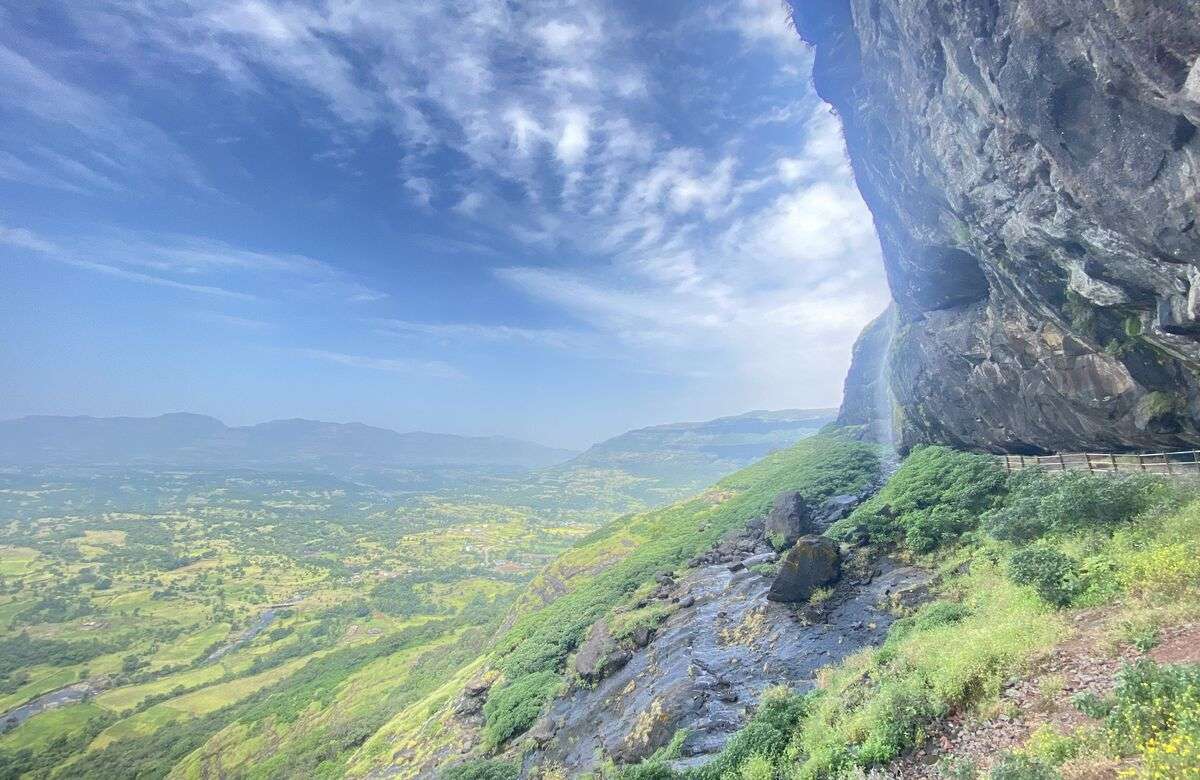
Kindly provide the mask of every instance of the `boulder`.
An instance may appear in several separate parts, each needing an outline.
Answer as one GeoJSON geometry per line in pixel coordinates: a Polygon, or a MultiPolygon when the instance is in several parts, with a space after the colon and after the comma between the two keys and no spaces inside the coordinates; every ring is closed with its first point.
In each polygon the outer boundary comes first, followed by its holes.
{"type": "Polygon", "coordinates": [[[602,620],[594,624],[577,652],[574,662],[575,671],[581,678],[590,683],[598,682],[622,667],[630,659],[630,653],[619,645],[613,637],[606,622],[602,620]]]}
{"type": "Polygon", "coordinates": [[[840,574],[840,551],[837,543],[824,537],[806,536],[799,539],[783,558],[780,571],[773,582],[767,596],[769,600],[780,602],[801,602],[807,600],[816,589],[834,582],[840,574]]]}
{"type": "Polygon", "coordinates": [[[791,546],[803,535],[812,532],[811,509],[808,503],[800,493],[795,491],[786,491],[777,495],[765,524],[765,532],[768,539],[776,550],[784,550],[791,546]]]}
{"type": "Polygon", "coordinates": [[[632,633],[631,638],[635,646],[639,648],[644,648],[649,644],[653,635],[653,631],[649,626],[641,625],[635,628],[632,633]]]}
{"type": "Polygon", "coordinates": [[[553,738],[557,729],[555,724],[550,718],[542,718],[528,731],[528,736],[539,746],[546,744],[553,738]]]}

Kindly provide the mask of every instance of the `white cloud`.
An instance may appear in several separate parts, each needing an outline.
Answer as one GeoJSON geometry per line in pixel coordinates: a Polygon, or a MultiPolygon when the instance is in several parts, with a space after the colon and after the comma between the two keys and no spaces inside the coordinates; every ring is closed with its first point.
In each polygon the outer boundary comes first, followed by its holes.
{"type": "Polygon", "coordinates": [[[499,324],[459,323],[438,323],[418,322],[384,318],[375,322],[382,332],[391,335],[422,337],[448,341],[512,342],[565,349],[580,347],[586,340],[586,336],[578,332],[556,329],[531,328],[499,324]]]}
{"type": "Polygon", "coordinates": [[[316,259],[299,254],[253,251],[206,238],[172,235],[146,235],[112,231],[106,234],[50,240],[24,228],[0,226],[0,243],[35,251],[46,259],[115,278],[199,294],[246,300],[281,298],[339,300],[350,304],[382,300],[386,295],[359,282],[333,266],[316,259]]]}
{"type": "Polygon", "coordinates": [[[590,121],[587,113],[577,108],[571,108],[559,112],[559,120],[561,128],[556,146],[556,154],[559,160],[566,166],[577,166],[582,162],[587,152],[589,141],[589,131],[590,121]]]}
{"type": "Polygon", "coordinates": [[[431,378],[455,380],[465,378],[462,372],[446,362],[417,360],[404,358],[385,358],[357,355],[317,349],[298,349],[294,352],[303,357],[330,362],[349,367],[431,378]]]}
{"type": "Polygon", "coordinates": [[[464,195],[458,203],[454,206],[454,210],[467,216],[473,216],[477,214],[483,206],[485,201],[485,197],[481,192],[473,191],[464,195]]]}
{"type": "Polygon", "coordinates": [[[743,37],[752,42],[764,42],[795,55],[803,52],[803,46],[789,19],[786,4],[781,0],[734,0],[725,8],[715,12],[716,18],[727,20],[743,37]]]}
{"type": "Polygon", "coordinates": [[[0,225],[0,244],[5,244],[22,249],[45,253],[56,252],[57,248],[53,243],[37,235],[28,229],[8,227],[0,225]]]}
{"type": "Polygon", "coordinates": [[[419,205],[425,207],[430,207],[433,195],[433,184],[428,178],[422,177],[409,177],[404,180],[404,185],[412,195],[413,200],[419,205]]]}
{"type": "Polygon", "coordinates": [[[210,189],[196,165],[167,134],[153,124],[120,111],[114,103],[59,78],[13,49],[0,45],[0,104],[6,111],[27,116],[44,127],[46,132],[24,139],[23,156],[18,157],[16,148],[4,153],[0,160],[0,177],[74,191],[121,188],[118,179],[168,179],[205,190],[210,189]],[[45,149],[42,135],[57,135],[63,148],[56,151],[45,149]],[[43,175],[29,174],[40,169],[47,169],[43,175]],[[42,163],[32,162],[34,157],[44,158],[42,163]]]}

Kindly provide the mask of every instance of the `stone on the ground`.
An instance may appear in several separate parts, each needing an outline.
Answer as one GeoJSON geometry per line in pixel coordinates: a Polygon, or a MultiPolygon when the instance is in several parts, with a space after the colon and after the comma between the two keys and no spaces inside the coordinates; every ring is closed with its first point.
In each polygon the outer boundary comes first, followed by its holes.
{"type": "Polygon", "coordinates": [[[791,546],[803,535],[812,531],[811,508],[801,494],[795,491],[786,491],[777,495],[766,521],[765,528],[766,537],[777,550],[784,550],[791,546]]]}
{"type": "Polygon", "coordinates": [[[588,683],[595,683],[622,667],[630,659],[630,653],[619,646],[613,637],[606,622],[602,620],[593,625],[587,637],[579,648],[574,661],[575,672],[588,683]]]}
{"type": "Polygon", "coordinates": [[[769,600],[788,603],[806,601],[814,591],[835,581],[840,573],[840,555],[838,543],[824,537],[806,536],[799,539],[783,558],[779,573],[772,584],[767,596],[769,600]]]}

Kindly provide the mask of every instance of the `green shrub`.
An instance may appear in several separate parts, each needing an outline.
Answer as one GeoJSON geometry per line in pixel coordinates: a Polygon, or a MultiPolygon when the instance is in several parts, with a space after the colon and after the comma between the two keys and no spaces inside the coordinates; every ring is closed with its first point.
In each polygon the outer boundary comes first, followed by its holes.
{"type": "Polygon", "coordinates": [[[476,760],[446,769],[440,775],[441,780],[516,780],[520,774],[520,770],[517,764],[498,760],[476,760]]]}
{"type": "Polygon", "coordinates": [[[1032,732],[1021,752],[1025,755],[1043,762],[1051,766],[1060,766],[1065,762],[1077,756],[1084,747],[1084,740],[1077,735],[1073,736],[1062,734],[1053,727],[1044,723],[1032,732]]]}
{"type": "Polygon", "coordinates": [[[1028,543],[1048,534],[1059,534],[1084,529],[1108,529],[1128,523],[1151,506],[1166,491],[1162,479],[1150,475],[1100,476],[1082,472],[1072,472],[1057,475],[1034,470],[1026,470],[1013,475],[1009,481],[1009,494],[1003,506],[986,514],[983,521],[984,529],[995,538],[1018,543],[1028,543]]]}
{"type": "Polygon", "coordinates": [[[1060,607],[1069,604],[1078,589],[1079,575],[1077,562],[1068,556],[1052,548],[1043,546],[1032,546],[1017,551],[1009,558],[1008,575],[1016,584],[1032,586],[1041,598],[1050,603],[1060,607]]]}
{"type": "Polygon", "coordinates": [[[524,732],[536,721],[543,707],[556,693],[561,683],[561,676],[553,671],[544,671],[526,675],[510,682],[493,688],[483,709],[486,721],[485,738],[489,745],[494,747],[502,744],[514,736],[524,732]]]}
{"type": "Polygon", "coordinates": [[[990,780],[1059,780],[1060,775],[1055,769],[1038,759],[1019,753],[1009,753],[1001,757],[990,773],[990,780]]]}
{"type": "Polygon", "coordinates": [[[1162,665],[1143,659],[1125,666],[1119,673],[1117,684],[1105,721],[1106,729],[1115,747],[1127,752],[1166,742],[1174,732],[1190,732],[1192,737],[1190,746],[1193,756],[1200,758],[1200,665],[1162,665]]]}
{"type": "Polygon", "coordinates": [[[873,543],[899,543],[916,552],[929,552],[953,540],[976,526],[979,514],[993,507],[1004,490],[1004,475],[993,457],[961,452],[938,446],[916,447],[880,492],[829,529],[828,536],[849,541],[864,538],[873,543]]]}
{"type": "Polygon", "coordinates": [[[808,711],[808,698],[780,688],[766,691],[757,710],[749,723],[730,740],[718,757],[703,767],[690,772],[687,776],[699,780],[712,780],[737,775],[747,769],[752,775],[762,775],[764,763],[769,768],[783,759],[792,735],[808,711]]]}

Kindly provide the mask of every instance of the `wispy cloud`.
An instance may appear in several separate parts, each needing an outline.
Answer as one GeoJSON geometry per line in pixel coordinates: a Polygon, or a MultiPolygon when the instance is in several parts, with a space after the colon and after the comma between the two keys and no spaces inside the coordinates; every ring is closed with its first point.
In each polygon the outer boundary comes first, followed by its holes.
{"type": "Polygon", "coordinates": [[[15,145],[0,156],[0,177],[53,188],[79,192],[122,189],[121,180],[167,180],[211,192],[211,188],[193,160],[157,125],[119,110],[117,101],[107,100],[56,75],[19,52],[0,44],[0,106],[13,115],[23,115],[36,124],[42,132],[21,134],[20,148],[15,145]]]}
{"type": "Polygon", "coordinates": [[[386,358],[365,356],[315,349],[296,349],[295,354],[307,358],[335,363],[343,366],[415,376],[454,380],[466,378],[464,374],[452,365],[441,361],[428,361],[403,358],[386,358]]]}
{"type": "Polygon", "coordinates": [[[332,265],[300,254],[252,251],[210,239],[173,235],[146,235],[115,231],[83,237],[61,237],[53,241],[24,228],[0,226],[0,243],[35,251],[43,258],[115,278],[188,292],[250,301],[272,298],[335,301],[353,304],[383,300],[386,295],[352,278],[332,265]]]}
{"type": "MultiPolygon", "coordinates": [[[[681,15],[685,29],[648,29],[601,0],[519,3],[479,0],[452,3],[270,2],[263,0],[175,0],[166,14],[158,3],[99,0],[63,6],[80,29],[130,64],[152,56],[183,71],[201,71],[258,100],[294,99],[305,121],[330,137],[330,160],[348,159],[366,137],[394,142],[397,201],[462,230],[447,237],[411,238],[430,252],[478,254],[493,264],[501,245],[505,266],[492,272],[513,289],[580,322],[578,333],[505,325],[396,321],[376,327],[410,338],[528,344],[556,348],[577,344],[580,332],[621,345],[633,368],[694,376],[697,364],[722,364],[725,382],[785,389],[819,373],[833,400],[855,331],[887,302],[872,222],[853,184],[837,122],[805,86],[810,59],[777,0],[710,0],[681,15]],[[702,47],[754,61],[754,68],[696,66],[702,47]],[[763,75],[788,85],[762,101],[752,99],[763,75]]],[[[348,301],[377,301],[380,294],[309,257],[161,236],[115,250],[101,245],[94,262],[183,284],[251,277],[276,283],[246,286],[253,295],[316,293],[348,301]]],[[[10,51],[18,75],[7,77],[35,114],[109,143],[129,119],[103,109],[99,129],[79,127],[95,99],[10,51]]],[[[59,161],[47,166],[45,185],[96,189],[104,183],[59,161]]],[[[32,149],[0,164],[0,177],[35,176],[32,149]]],[[[68,155],[119,185],[125,180],[99,163],[68,155]]],[[[152,146],[153,131],[138,126],[139,150],[152,146]]],[[[341,355],[347,366],[382,359],[341,355]]]]}
{"type": "Polygon", "coordinates": [[[207,311],[196,311],[193,316],[199,321],[208,324],[217,325],[242,330],[256,332],[268,332],[277,329],[276,324],[262,320],[219,312],[207,311]]]}
{"type": "Polygon", "coordinates": [[[27,250],[43,253],[57,252],[57,247],[51,242],[35,234],[29,229],[8,227],[0,225],[0,243],[27,250]]]}
{"type": "Polygon", "coordinates": [[[381,319],[374,322],[381,332],[391,335],[425,338],[444,341],[474,341],[494,343],[505,342],[552,347],[561,349],[580,348],[587,340],[585,334],[574,331],[520,327],[500,324],[412,322],[394,319],[381,319]]]}

